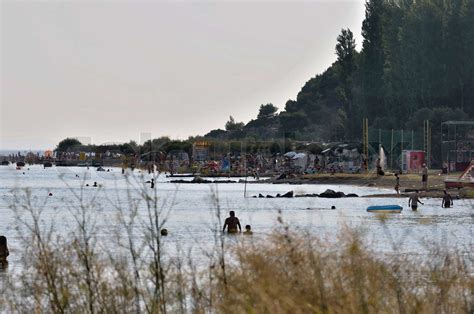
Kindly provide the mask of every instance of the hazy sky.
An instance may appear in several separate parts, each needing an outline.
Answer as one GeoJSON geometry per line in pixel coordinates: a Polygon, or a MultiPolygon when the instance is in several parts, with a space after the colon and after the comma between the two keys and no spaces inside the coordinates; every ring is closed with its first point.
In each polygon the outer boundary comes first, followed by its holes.
{"type": "Polygon", "coordinates": [[[354,32],[358,50],[361,45],[361,24],[364,17],[364,1],[272,2],[200,2],[48,1],[18,2],[1,0],[1,62],[0,149],[37,148],[54,148],[58,141],[68,136],[91,137],[94,144],[115,141],[139,140],[140,132],[149,132],[154,137],[165,135],[175,138],[186,138],[190,135],[202,135],[214,128],[223,128],[230,114],[238,121],[246,122],[255,117],[261,104],[271,102],[282,110],[287,99],[294,99],[305,82],[316,74],[325,70],[336,58],[334,51],[337,36],[342,28],[349,28],[354,32]]]}

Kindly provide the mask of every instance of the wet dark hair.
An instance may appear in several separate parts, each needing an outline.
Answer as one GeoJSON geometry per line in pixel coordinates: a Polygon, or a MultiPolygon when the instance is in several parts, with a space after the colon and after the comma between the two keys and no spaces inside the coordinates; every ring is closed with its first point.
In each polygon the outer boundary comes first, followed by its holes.
{"type": "Polygon", "coordinates": [[[251,227],[250,225],[246,225],[245,228],[245,229],[249,229],[250,231],[251,227]]]}
{"type": "Polygon", "coordinates": [[[0,236],[0,245],[5,245],[6,247],[7,243],[7,238],[4,236],[0,236]]]}
{"type": "Polygon", "coordinates": [[[234,211],[231,211],[229,212],[230,216],[233,216],[231,217],[235,216],[235,212],[234,211]]]}

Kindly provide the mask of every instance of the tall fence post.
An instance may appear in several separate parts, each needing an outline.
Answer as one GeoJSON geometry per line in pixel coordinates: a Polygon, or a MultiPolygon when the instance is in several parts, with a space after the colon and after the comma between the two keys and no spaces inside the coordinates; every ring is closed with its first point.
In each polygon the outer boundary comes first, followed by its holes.
{"type": "Polygon", "coordinates": [[[404,134],[403,128],[401,131],[401,146],[400,155],[402,154],[403,150],[404,134]]]}
{"type": "Polygon", "coordinates": [[[394,133],[394,129],[392,129],[391,134],[391,140],[390,157],[390,168],[393,169],[393,149],[394,133]]]}
{"type": "Polygon", "coordinates": [[[426,161],[426,165],[430,168],[431,152],[431,129],[430,125],[429,120],[424,120],[424,128],[423,126],[424,134],[424,150],[426,155],[425,157],[426,161]]]}
{"type": "Polygon", "coordinates": [[[369,139],[368,131],[369,133],[368,126],[368,118],[364,118],[363,121],[363,153],[365,156],[364,166],[365,168],[365,172],[368,173],[368,165],[369,155],[368,151],[369,139]]]}
{"type": "Polygon", "coordinates": [[[381,130],[379,127],[379,146],[381,143],[381,130]]]}

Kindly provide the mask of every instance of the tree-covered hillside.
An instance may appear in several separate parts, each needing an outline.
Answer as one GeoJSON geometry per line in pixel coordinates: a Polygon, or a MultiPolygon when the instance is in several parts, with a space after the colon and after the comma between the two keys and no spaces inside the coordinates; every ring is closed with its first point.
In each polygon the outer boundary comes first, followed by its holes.
{"type": "Polygon", "coordinates": [[[366,4],[366,15],[362,25],[363,44],[357,52],[351,30],[343,29],[336,40],[335,51],[338,59],[325,72],[310,79],[302,88],[295,100],[289,100],[278,114],[273,104],[261,105],[258,117],[246,124],[230,120],[226,125],[226,130],[213,130],[205,136],[221,138],[238,138],[253,137],[261,139],[275,138],[284,136],[310,140],[357,140],[361,138],[363,117],[368,117],[371,127],[387,129],[423,129],[423,119],[433,120],[432,129],[433,137],[439,137],[439,122],[454,119],[472,119],[474,115],[474,0],[369,0],[366,4]]]}

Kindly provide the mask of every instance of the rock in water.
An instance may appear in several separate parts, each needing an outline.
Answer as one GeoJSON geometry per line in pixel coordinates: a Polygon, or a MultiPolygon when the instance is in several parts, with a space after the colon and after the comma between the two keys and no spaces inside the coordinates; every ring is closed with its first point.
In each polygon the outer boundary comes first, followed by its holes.
{"type": "Polygon", "coordinates": [[[320,194],[319,193],[319,197],[328,198],[337,198],[339,197],[335,191],[330,189],[327,189],[326,191],[320,194]]]}

